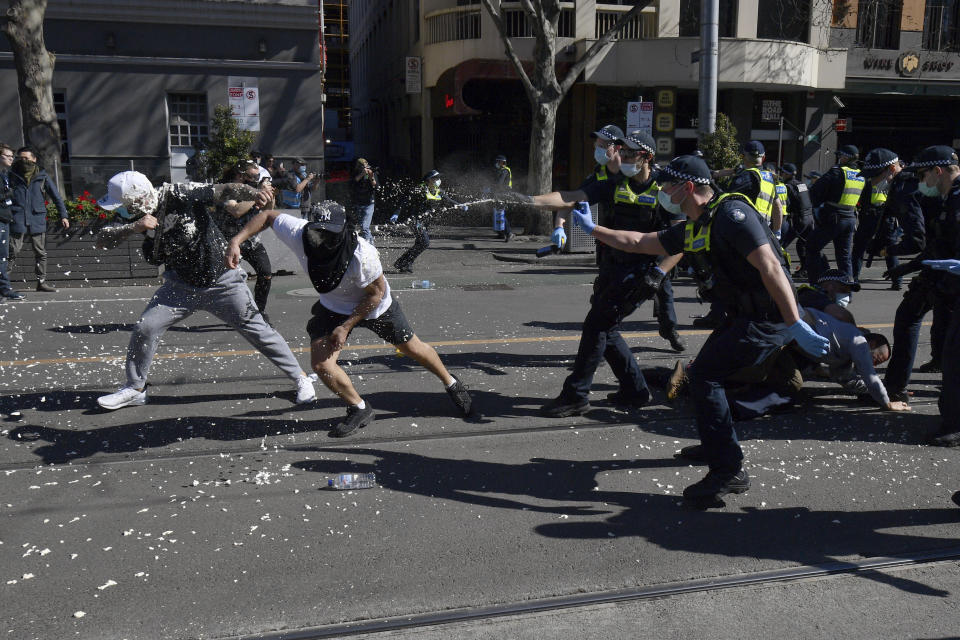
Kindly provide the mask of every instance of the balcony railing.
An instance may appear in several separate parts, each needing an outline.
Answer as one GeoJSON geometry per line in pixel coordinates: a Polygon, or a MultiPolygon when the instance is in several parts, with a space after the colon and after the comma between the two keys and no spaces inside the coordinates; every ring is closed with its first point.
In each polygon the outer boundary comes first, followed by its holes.
{"type": "Polygon", "coordinates": [[[455,9],[426,18],[427,44],[432,44],[449,41],[473,39],[481,39],[481,8],[468,6],[455,9]]]}
{"type": "MultiPolygon", "coordinates": [[[[508,37],[533,37],[533,32],[524,11],[520,9],[503,9],[502,14],[508,37]]],[[[558,23],[557,36],[560,37],[573,38],[575,33],[575,9],[561,9],[558,23]]]]}
{"type": "Polygon", "coordinates": [[[928,3],[925,12],[923,38],[923,48],[928,50],[941,51],[957,51],[960,47],[960,26],[957,21],[960,17],[960,8],[940,5],[932,5],[928,3]]]}
{"type": "MultiPolygon", "coordinates": [[[[635,16],[622,26],[614,39],[633,40],[657,38],[657,14],[653,12],[644,12],[635,16]]],[[[599,38],[616,24],[625,11],[607,11],[597,10],[595,24],[595,38],[599,38]]]]}

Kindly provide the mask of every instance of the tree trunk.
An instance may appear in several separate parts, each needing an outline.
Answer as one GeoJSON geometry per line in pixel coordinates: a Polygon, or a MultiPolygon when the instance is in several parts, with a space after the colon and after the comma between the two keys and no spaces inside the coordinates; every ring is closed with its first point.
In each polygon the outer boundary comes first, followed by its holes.
{"type": "MultiPolygon", "coordinates": [[[[534,103],[532,108],[530,149],[529,153],[527,193],[539,194],[553,192],[552,182],[555,133],[559,99],[534,103]]],[[[552,230],[552,213],[529,208],[523,232],[528,235],[549,235],[552,230]]]]}
{"type": "Polygon", "coordinates": [[[39,165],[55,178],[62,191],[62,182],[60,162],[60,131],[53,100],[52,84],[55,56],[45,49],[43,26],[47,0],[11,0],[3,30],[10,43],[17,72],[19,97],[23,124],[23,136],[26,144],[36,148],[39,165]]]}

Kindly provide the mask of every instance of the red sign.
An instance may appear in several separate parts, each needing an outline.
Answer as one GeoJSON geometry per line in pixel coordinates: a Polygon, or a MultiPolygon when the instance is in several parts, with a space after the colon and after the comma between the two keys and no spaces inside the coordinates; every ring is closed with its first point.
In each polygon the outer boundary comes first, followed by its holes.
{"type": "Polygon", "coordinates": [[[228,87],[228,93],[229,97],[236,98],[243,98],[243,89],[239,87],[228,87]]]}
{"type": "Polygon", "coordinates": [[[454,106],[454,98],[449,95],[450,94],[445,94],[444,99],[444,104],[445,108],[450,109],[454,106]]]}
{"type": "Polygon", "coordinates": [[[834,124],[835,131],[840,132],[845,132],[847,128],[847,120],[844,118],[839,118],[835,120],[835,126],[834,124]]]}

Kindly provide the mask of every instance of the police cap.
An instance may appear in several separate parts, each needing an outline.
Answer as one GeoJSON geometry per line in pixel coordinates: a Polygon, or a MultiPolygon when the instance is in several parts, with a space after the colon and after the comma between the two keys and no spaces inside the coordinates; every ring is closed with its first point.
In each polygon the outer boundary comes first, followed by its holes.
{"type": "Polygon", "coordinates": [[[742,153],[753,156],[760,156],[765,155],[765,149],[762,143],[757,140],[752,140],[742,145],[742,153]]]}
{"type": "Polygon", "coordinates": [[[495,162],[506,162],[507,158],[502,154],[495,156],[495,162]]]}
{"type": "Polygon", "coordinates": [[[856,159],[859,155],[859,151],[857,147],[853,145],[845,145],[838,148],[836,152],[838,156],[845,156],[852,159],[856,159]]]}
{"type": "Polygon", "coordinates": [[[785,163],[780,167],[780,172],[783,174],[793,176],[797,175],[797,167],[792,163],[785,163]]]}
{"type": "Polygon", "coordinates": [[[440,177],[440,172],[434,169],[425,174],[423,178],[424,183],[436,178],[440,177]]]}
{"type": "Polygon", "coordinates": [[[921,151],[908,169],[915,170],[936,166],[947,166],[960,164],[958,157],[953,148],[945,145],[936,145],[925,148],[921,151]]]}
{"type": "Polygon", "coordinates": [[[699,185],[711,185],[711,172],[704,160],[692,155],[685,155],[673,159],[667,166],[659,168],[654,177],[659,184],[678,181],[689,181],[699,185]]]}
{"type": "Polygon", "coordinates": [[[865,178],[871,178],[877,176],[890,166],[899,160],[897,154],[890,150],[885,148],[876,148],[868,152],[864,159],[860,174],[865,178]]]}
{"type": "Polygon", "coordinates": [[[615,125],[606,125],[595,132],[591,133],[591,137],[596,138],[600,138],[612,142],[614,142],[624,137],[623,131],[615,125]]]}
{"type": "Polygon", "coordinates": [[[855,292],[860,291],[861,285],[855,282],[841,271],[837,269],[828,269],[818,278],[817,283],[821,284],[828,281],[834,281],[846,286],[855,292]]]}
{"type": "Polygon", "coordinates": [[[628,134],[620,138],[620,142],[629,149],[646,151],[651,154],[655,154],[655,142],[650,134],[643,130],[633,130],[628,134]]]}

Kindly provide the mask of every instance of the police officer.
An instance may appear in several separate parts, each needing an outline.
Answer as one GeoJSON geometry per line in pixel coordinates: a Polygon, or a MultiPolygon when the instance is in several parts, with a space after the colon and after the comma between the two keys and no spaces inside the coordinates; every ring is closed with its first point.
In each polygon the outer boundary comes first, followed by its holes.
{"type": "MultiPolygon", "coordinates": [[[[588,396],[597,367],[605,358],[619,382],[619,389],[607,398],[616,404],[638,407],[648,403],[651,396],[640,367],[620,333],[620,323],[645,300],[651,299],[665,280],[665,274],[680,260],[680,254],[666,259],[658,266],[656,257],[632,254],[608,248],[603,253],[599,274],[595,281],[591,305],[583,324],[581,338],[572,372],[565,380],[559,396],[544,405],[542,412],[551,418],[583,414],[589,407],[588,396]]],[[[620,139],[618,175],[614,179],[600,180],[587,184],[583,190],[549,193],[530,198],[530,203],[541,208],[568,209],[580,201],[590,217],[588,202],[608,202],[610,209],[609,223],[613,228],[653,232],[668,226],[667,215],[657,204],[658,185],[652,176],[651,168],[655,147],[652,136],[638,129],[620,139]]]]}
{"type": "Polygon", "coordinates": [[[817,359],[827,352],[829,341],[816,333],[799,316],[787,267],[775,237],[763,217],[746,197],[733,193],[720,194],[712,184],[710,170],[702,160],[693,156],[680,156],[660,171],[658,178],[662,186],[657,199],[666,210],[685,214],[687,222],[654,233],[617,230],[597,226],[578,210],[573,213],[576,223],[598,240],[620,251],[650,255],[666,255],[681,252],[694,268],[704,296],[725,301],[730,315],[709,337],[689,369],[690,392],[696,406],[696,421],[701,440],[699,452],[708,462],[709,471],[703,479],[683,490],[685,498],[708,506],[727,493],[745,493],[751,484],[742,464],[743,454],[736,437],[724,388],[725,380],[736,371],[760,364],[779,353],[782,346],[795,340],[799,347],[817,359]]]}
{"type": "MultiPolygon", "coordinates": [[[[507,160],[505,156],[501,154],[496,156],[494,165],[493,184],[493,190],[495,194],[501,194],[512,189],[512,170],[506,165],[507,160]]],[[[512,232],[509,220],[506,214],[505,202],[497,201],[494,206],[493,211],[494,223],[494,230],[498,232],[498,237],[503,238],[505,242],[509,242],[516,236],[512,232]]]]}
{"type": "Polygon", "coordinates": [[[7,262],[9,253],[10,224],[13,220],[13,210],[12,187],[10,183],[8,172],[14,161],[14,150],[4,143],[0,143],[0,303],[8,301],[21,301],[26,298],[14,290],[11,286],[9,279],[7,262]]]}
{"type": "Polygon", "coordinates": [[[807,248],[810,260],[807,266],[809,280],[814,283],[821,273],[828,268],[827,259],[820,253],[828,243],[833,242],[838,269],[852,278],[851,250],[857,221],[857,206],[866,182],[854,165],[860,153],[855,146],[846,145],[837,150],[837,163],[810,187],[811,201],[814,207],[821,207],[816,228],[807,241],[807,248]]]}
{"type": "Polygon", "coordinates": [[[780,176],[786,189],[788,213],[781,238],[781,245],[785,250],[795,238],[797,243],[796,249],[800,264],[794,274],[795,278],[806,278],[806,240],[814,227],[813,209],[807,185],[803,182],[797,179],[798,173],[796,166],[791,163],[785,163],[780,169],[780,176]]]}
{"type": "MultiPolygon", "coordinates": [[[[894,226],[896,219],[886,215],[885,211],[890,187],[894,178],[900,173],[901,167],[897,154],[886,148],[872,149],[866,156],[861,171],[861,176],[866,179],[867,183],[859,204],[857,229],[854,236],[852,255],[852,275],[854,280],[858,282],[865,252],[869,252],[870,256],[881,253],[882,249],[893,243],[894,226]]],[[[884,252],[887,270],[893,269],[900,263],[896,257],[884,252]]],[[[890,289],[900,290],[902,278],[896,277],[890,289]]]]}
{"type": "MultiPolygon", "coordinates": [[[[953,307],[945,339],[942,356],[943,368],[942,388],[938,404],[942,421],[940,429],[931,441],[931,444],[948,447],[960,447],[960,307],[960,260],[956,259],[924,260],[924,266],[946,276],[945,286],[954,292],[953,307]]],[[[959,503],[958,494],[953,497],[959,503]]],[[[960,256],[960,250],[955,255],[960,256]]]]}
{"type": "Polygon", "coordinates": [[[923,260],[943,260],[957,257],[960,244],[960,161],[952,148],[945,145],[926,147],[909,167],[918,177],[918,191],[928,203],[937,203],[937,207],[927,219],[925,248],[916,258],[898,267],[895,273],[886,272],[885,276],[903,275],[920,270],[919,274],[912,279],[896,312],[893,331],[894,343],[892,355],[887,367],[885,381],[891,400],[908,401],[907,386],[910,380],[917,349],[922,321],[928,311],[934,311],[934,326],[931,332],[931,346],[933,361],[940,365],[954,301],[960,293],[952,276],[942,271],[921,268],[923,260]]]}
{"type": "Polygon", "coordinates": [[[465,210],[467,206],[455,201],[440,190],[441,180],[441,174],[436,170],[431,170],[424,176],[422,181],[407,198],[400,211],[393,214],[390,219],[391,223],[397,224],[403,216],[402,222],[410,226],[414,233],[414,244],[394,262],[394,268],[401,273],[412,273],[412,266],[417,257],[429,247],[430,241],[427,226],[430,217],[440,209],[445,200],[465,210]]]}
{"type": "MultiPolygon", "coordinates": [[[[586,176],[578,190],[584,191],[592,184],[596,182],[604,182],[617,178],[607,167],[612,164],[619,171],[619,152],[621,145],[620,141],[624,136],[623,131],[615,125],[609,124],[590,134],[593,141],[593,157],[595,164],[591,173],[586,176]]],[[[556,247],[563,248],[567,240],[564,228],[565,219],[558,215],[554,219],[554,229],[551,241],[556,247]]],[[[600,222],[605,222],[609,214],[607,202],[589,202],[591,208],[596,207],[597,218],[600,222]]],[[[602,248],[597,246],[597,266],[602,262],[602,248]]]]}

